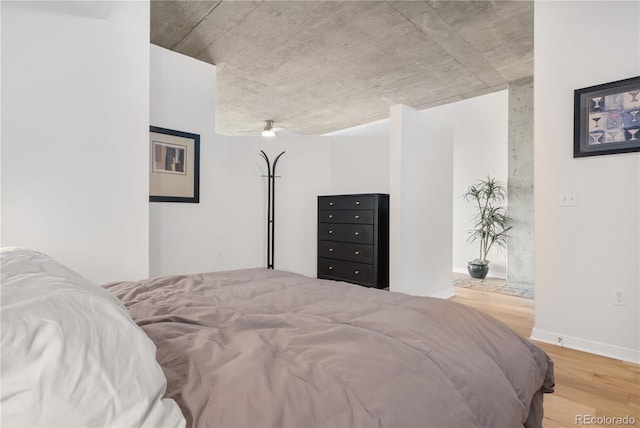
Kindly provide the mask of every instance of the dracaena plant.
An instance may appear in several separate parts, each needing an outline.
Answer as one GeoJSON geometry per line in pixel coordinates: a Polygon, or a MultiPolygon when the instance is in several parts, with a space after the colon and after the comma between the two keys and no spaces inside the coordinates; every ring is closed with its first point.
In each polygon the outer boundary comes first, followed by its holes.
{"type": "Polygon", "coordinates": [[[467,190],[462,196],[466,201],[474,205],[476,209],[476,213],[473,218],[474,227],[468,231],[469,235],[467,241],[471,243],[479,242],[480,246],[479,251],[479,257],[471,262],[474,264],[488,264],[487,256],[491,248],[495,245],[500,248],[505,248],[507,244],[507,233],[511,228],[507,214],[506,209],[502,204],[506,198],[506,189],[500,182],[489,176],[484,179],[480,179],[474,185],[469,186],[467,190]]]}

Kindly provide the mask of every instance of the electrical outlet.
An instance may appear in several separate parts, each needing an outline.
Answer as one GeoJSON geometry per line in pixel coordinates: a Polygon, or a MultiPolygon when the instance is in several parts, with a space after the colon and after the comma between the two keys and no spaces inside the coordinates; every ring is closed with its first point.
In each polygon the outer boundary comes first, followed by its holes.
{"type": "Polygon", "coordinates": [[[557,342],[559,346],[564,347],[563,340],[563,338],[561,337],[557,337],[557,342]]]}
{"type": "Polygon", "coordinates": [[[615,305],[622,306],[626,306],[626,290],[624,289],[615,288],[614,290],[613,288],[613,304],[615,305]]]}

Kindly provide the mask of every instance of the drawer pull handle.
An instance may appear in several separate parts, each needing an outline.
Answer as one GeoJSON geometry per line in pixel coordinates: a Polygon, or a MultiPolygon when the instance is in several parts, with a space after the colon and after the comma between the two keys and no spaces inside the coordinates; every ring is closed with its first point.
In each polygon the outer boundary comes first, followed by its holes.
{"type": "Polygon", "coordinates": [[[329,218],[333,218],[333,215],[329,214],[328,217],[329,218]]]}
{"type": "Polygon", "coordinates": [[[334,232],[331,230],[329,230],[328,233],[331,234],[334,232]]]}
{"type": "Polygon", "coordinates": [[[359,255],[361,253],[359,251],[355,251],[354,253],[355,255],[359,255]]]}
{"type": "Polygon", "coordinates": [[[329,252],[333,252],[334,250],[335,249],[331,248],[330,247],[329,252]]]}
{"type": "Polygon", "coordinates": [[[356,201],[355,203],[356,205],[360,205],[360,201],[356,201]]]}
{"type": "Polygon", "coordinates": [[[357,271],[356,269],[355,274],[358,275],[359,273],[358,269],[357,271]]]}
{"type": "Polygon", "coordinates": [[[329,270],[333,270],[333,267],[331,266],[328,267],[329,270]]]}
{"type": "Polygon", "coordinates": [[[332,202],[330,202],[329,205],[332,206],[335,204],[332,202]]]}
{"type": "Polygon", "coordinates": [[[355,219],[359,219],[361,217],[359,215],[355,215],[354,217],[355,219]]]}
{"type": "Polygon", "coordinates": [[[355,232],[354,235],[357,236],[359,235],[359,232],[355,232]]]}

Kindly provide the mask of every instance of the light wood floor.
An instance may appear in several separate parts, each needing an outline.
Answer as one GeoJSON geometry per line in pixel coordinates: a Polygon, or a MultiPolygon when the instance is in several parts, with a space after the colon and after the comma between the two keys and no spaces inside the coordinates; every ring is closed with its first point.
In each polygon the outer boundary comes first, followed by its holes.
{"type": "MultiPolygon", "coordinates": [[[[594,417],[623,417],[627,415],[634,417],[636,421],[634,426],[640,426],[640,366],[634,364],[547,344],[535,342],[545,350],[554,362],[556,387],[554,394],[545,394],[544,401],[545,416],[542,427],[549,428],[585,425],[576,423],[576,415],[588,415],[594,417]]],[[[465,288],[455,287],[456,295],[452,300],[477,308],[501,320],[522,336],[530,337],[534,322],[534,300],[465,288]]],[[[596,427],[605,425],[588,425],[596,427]]]]}

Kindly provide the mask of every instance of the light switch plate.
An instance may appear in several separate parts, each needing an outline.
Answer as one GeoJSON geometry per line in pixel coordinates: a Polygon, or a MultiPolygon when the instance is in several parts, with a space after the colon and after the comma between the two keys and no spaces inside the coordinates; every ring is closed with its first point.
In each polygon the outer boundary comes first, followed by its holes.
{"type": "Polygon", "coordinates": [[[578,206],[578,193],[575,191],[571,191],[569,192],[565,192],[560,195],[560,206],[578,206]]]}

